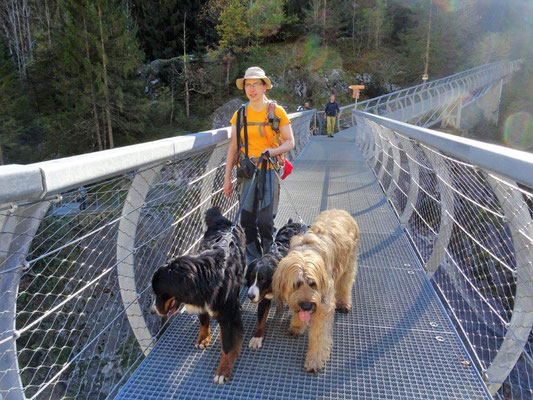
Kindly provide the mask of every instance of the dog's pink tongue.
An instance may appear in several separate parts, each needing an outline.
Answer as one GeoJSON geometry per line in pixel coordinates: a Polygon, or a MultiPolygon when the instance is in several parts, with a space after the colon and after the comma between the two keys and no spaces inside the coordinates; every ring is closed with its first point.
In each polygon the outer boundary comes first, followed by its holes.
{"type": "Polygon", "coordinates": [[[302,310],[298,312],[298,314],[299,318],[302,322],[307,323],[310,321],[311,316],[311,312],[309,311],[302,311],[302,310]]]}

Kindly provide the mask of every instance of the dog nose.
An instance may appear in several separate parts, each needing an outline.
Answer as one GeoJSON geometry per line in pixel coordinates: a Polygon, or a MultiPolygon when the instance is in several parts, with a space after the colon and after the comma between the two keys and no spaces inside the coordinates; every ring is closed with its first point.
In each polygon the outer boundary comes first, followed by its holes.
{"type": "Polygon", "coordinates": [[[248,297],[251,301],[252,300],[255,298],[255,294],[250,292],[248,293],[248,297]]]}
{"type": "Polygon", "coordinates": [[[310,302],[304,302],[300,303],[300,308],[304,311],[310,311],[312,308],[313,304],[310,302]]]}

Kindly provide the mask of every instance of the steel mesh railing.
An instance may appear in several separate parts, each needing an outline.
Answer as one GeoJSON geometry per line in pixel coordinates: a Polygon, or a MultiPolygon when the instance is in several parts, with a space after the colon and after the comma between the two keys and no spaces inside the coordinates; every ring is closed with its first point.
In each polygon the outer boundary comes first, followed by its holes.
{"type": "MultiPolygon", "coordinates": [[[[151,348],[166,325],[148,313],[150,276],[167,258],[193,250],[201,237],[201,214],[211,205],[219,205],[228,216],[234,215],[236,198],[226,199],[221,192],[228,129],[26,166],[0,167],[0,393],[3,399],[111,398],[151,348]]],[[[353,105],[344,107],[338,121],[341,128],[354,126],[357,119],[358,141],[434,282],[493,392],[501,398],[529,398],[531,394],[531,303],[531,248],[531,188],[526,167],[517,168],[504,148],[492,153],[476,145],[451,147],[423,140],[432,131],[411,132],[412,127],[368,114],[352,113],[353,105]]],[[[469,74],[446,78],[359,104],[374,112],[392,111],[411,115],[408,121],[425,124],[443,117],[456,102],[460,82],[469,83],[470,94],[482,93],[493,80],[504,79],[519,66],[501,63],[477,68],[469,74]]],[[[309,127],[314,111],[290,115],[298,147],[290,155],[295,158],[309,139],[309,127]]]]}
{"type": "MultiPolygon", "coordinates": [[[[28,166],[1,167],[0,244],[0,393],[1,399],[57,399],[61,398],[94,399],[112,398],[149,351],[166,324],[151,313],[151,279],[153,272],[169,258],[195,250],[203,234],[203,212],[215,204],[231,219],[236,213],[237,197],[227,198],[222,192],[229,129],[215,131],[28,166]],[[24,183],[24,187],[17,187],[17,182],[24,183]]],[[[297,146],[289,156],[296,157],[309,139],[309,127],[313,111],[290,115],[297,146]]]]}
{"type": "Polygon", "coordinates": [[[530,154],[447,135],[366,113],[357,111],[353,113],[357,123],[357,141],[419,255],[428,275],[441,296],[470,350],[490,389],[498,399],[530,399],[533,395],[533,177],[533,158],[530,154]]]}
{"type": "MultiPolygon", "coordinates": [[[[502,61],[484,65],[449,76],[367,100],[341,107],[337,125],[340,131],[354,125],[351,110],[355,109],[420,126],[430,127],[444,120],[454,119],[457,111],[481,97],[490,89],[503,80],[509,79],[512,74],[521,68],[522,60],[502,61]]],[[[323,119],[324,111],[318,111],[317,116],[318,130],[324,134],[325,126],[323,119]]]]}

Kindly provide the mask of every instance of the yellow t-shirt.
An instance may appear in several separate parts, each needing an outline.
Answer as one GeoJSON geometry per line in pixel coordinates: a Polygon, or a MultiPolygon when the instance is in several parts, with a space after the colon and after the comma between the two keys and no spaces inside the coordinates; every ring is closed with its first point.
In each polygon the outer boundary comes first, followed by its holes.
{"type": "MultiPolygon", "coordinates": [[[[259,157],[266,148],[275,148],[279,145],[277,141],[275,131],[268,125],[264,126],[254,125],[248,125],[247,129],[248,137],[248,157],[259,157]]],[[[264,122],[268,123],[267,108],[266,104],[262,111],[257,112],[253,110],[249,104],[246,106],[247,122],[256,122],[260,123],[264,122]]],[[[280,123],[280,127],[290,123],[288,116],[284,109],[280,106],[276,104],[274,114],[281,119],[280,123]]],[[[231,124],[236,125],[238,109],[231,119],[231,124]]],[[[241,142],[244,146],[244,125],[241,128],[241,142]]],[[[240,148],[241,153],[244,153],[244,148],[240,148]]]]}

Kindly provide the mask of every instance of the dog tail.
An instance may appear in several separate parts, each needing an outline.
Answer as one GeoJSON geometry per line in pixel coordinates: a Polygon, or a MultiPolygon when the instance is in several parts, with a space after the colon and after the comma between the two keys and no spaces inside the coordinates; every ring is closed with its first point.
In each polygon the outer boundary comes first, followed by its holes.
{"type": "Polygon", "coordinates": [[[207,210],[205,214],[205,221],[207,228],[212,227],[216,225],[222,224],[226,224],[229,222],[231,225],[231,222],[221,214],[220,208],[218,206],[214,206],[207,210]]]}

